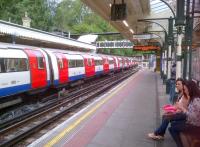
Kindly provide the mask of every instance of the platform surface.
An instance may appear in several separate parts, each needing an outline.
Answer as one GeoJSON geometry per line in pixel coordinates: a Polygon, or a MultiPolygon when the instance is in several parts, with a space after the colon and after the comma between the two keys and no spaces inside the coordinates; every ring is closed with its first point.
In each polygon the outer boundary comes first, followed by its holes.
{"type": "Polygon", "coordinates": [[[147,139],[147,134],[155,129],[159,125],[160,121],[161,114],[160,109],[162,105],[168,101],[168,97],[165,93],[165,86],[163,85],[159,75],[158,74],[148,70],[141,70],[104,95],[98,98],[95,102],[91,104],[83,110],[75,115],[71,118],[46,134],[36,141],[29,145],[29,147],[38,146],[36,147],[42,146],[51,147],[49,146],[58,147],[127,147],[175,147],[175,144],[167,132],[166,136],[164,141],[154,141],[148,138],[147,139]]]}

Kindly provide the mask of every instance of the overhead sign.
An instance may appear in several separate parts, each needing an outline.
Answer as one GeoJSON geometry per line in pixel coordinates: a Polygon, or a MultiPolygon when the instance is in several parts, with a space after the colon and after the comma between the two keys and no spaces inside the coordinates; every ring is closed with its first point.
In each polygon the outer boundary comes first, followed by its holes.
{"type": "Polygon", "coordinates": [[[133,48],[133,44],[134,46],[133,42],[131,42],[127,40],[119,40],[121,41],[118,40],[116,41],[100,41],[96,43],[96,47],[99,48],[133,48]]]}
{"type": "Polygon", "coordinates": [[[136,46],[133,46],[133,50],[144,51],[156,50],[160,50],[160,47],[156,46],[141,46],[143,45],[139,46],[140,45],[136,46]]]}

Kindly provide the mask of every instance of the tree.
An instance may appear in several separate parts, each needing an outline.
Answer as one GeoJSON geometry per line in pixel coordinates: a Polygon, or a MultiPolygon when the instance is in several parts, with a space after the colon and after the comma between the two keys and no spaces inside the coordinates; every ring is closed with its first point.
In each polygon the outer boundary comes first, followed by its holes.
{"type": "MultiPolygon", "coordinates": [[[[89,8],[85,5],[79,0],[64,0],[58,5],[54,19],[54,27],[61,31],[66,32],[64,31],[69,32],[69,31],[77,34],[99,33],[104,32],[111,32],[116,31],[115,29],[100,17],[93,12],[92,12],[90,8],[89,8]]],[[[104,36],[99,38],[101,39],[99,40],[106,40],[104,39],[110,40],[111,38],[112,37],[104,36]]]]}
{"type": "Polygon", "coordinates": [[[46,31],[50,31],[53,25],[53,16],[51,12],[51,10],[49,6],[52,6],[50,1],[46,0],[1,0],[0,3],[0,19],[13,22],[13,23],[22,24],[22,17],[24,17],[26,11],[28,14],[28,15],[31,19],[31,27],[39,29],[46,31]]]}

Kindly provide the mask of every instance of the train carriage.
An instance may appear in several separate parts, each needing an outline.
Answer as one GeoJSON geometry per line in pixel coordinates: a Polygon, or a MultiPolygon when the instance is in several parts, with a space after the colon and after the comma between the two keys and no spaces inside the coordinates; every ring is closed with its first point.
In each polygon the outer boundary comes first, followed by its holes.
{"type": "Polygon", "coordinates": [[[94,56],[92,57],[94,57],[95,69],[95,73],[96,75],[100,75],[103,74],[103,61],[102,57],[94,56]]]}
{"type": "Polygon", "coordinates": [[[114,59],[111,57],[106,57],[108,58],[109,66],[109,71],[112,72],[114,71],[114,59]]]}
{"type": "Polygon", "coordinates": [[[84,60],[83,56],[79,55],[71,54],[65,54],[66,59],[67,57],[68,63],[68,71],[69,81],[71,82],[76,81],[82,79],[86,77],[86,70],[84,62],[84,60]]]}
{"type": "Polygon", "coordinates": [[[115,72],[118,71],[119,67],[119,65],[117,57],[112,57],[114,61],[114,70],[115,72]]]}

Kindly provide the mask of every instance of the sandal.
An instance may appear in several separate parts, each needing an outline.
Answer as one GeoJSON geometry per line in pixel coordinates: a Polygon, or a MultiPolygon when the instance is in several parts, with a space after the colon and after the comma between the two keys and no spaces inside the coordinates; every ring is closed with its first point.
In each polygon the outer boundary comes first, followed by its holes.
{"type": "Polygon", "coordinates": [[[154,140],[163,140],[164,138],[164,136],[158,135],[153,134],[155,133],[150,133],[149,132],[148,137],[154,140]]]}

